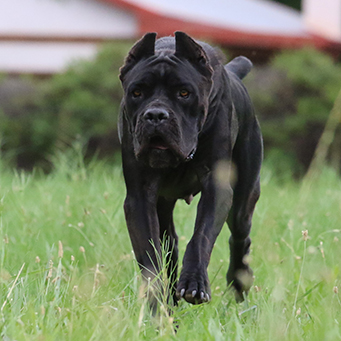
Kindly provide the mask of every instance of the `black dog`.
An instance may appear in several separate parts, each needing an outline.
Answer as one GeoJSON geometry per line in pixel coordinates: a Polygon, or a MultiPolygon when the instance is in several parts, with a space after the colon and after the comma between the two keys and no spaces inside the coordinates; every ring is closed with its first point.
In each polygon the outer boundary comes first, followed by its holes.
{"type": "MultiPolygon", "coordinates": [[[[156,33],[148,33],[133,46],[121,69],[120,77],[124,90],[119,126],[119,130],[122,146],[123,168],[127,191],[127,195],[124,206],[127,224],[135,255],[145,280],[154,279],[160,269],[161,240],[166,236],[172,249],[168,254],[168,275],[171,285],[170,289],[174,300],[184,298],[187,302],[195,304],[210,301],[211,295],[207,270],[213,245],[225,221],[231,230],[230,245],[230,263],[227,275],[227,283],[235,288],[236,298],[241,301],[252,284],[252,271],[246,263],[245,258],[249,251],[251,241],[249,236],[254,208],[260,194],[259,175],[262,158],[262,141],[260,129],[247,93],[240,80],[250,71],[252,64],[246,57],[238,57],[224,67],[221,53],[207,44],[195,41],[183,32],[176,32],[174,37],[167,37],[156,40],[156,33]],[[185,199],[188,204],[199,191],[201,193],[193,235],[187,247],[183,260],[183,266],[177,286],[178,241],[172,217],[175,204],[178,199],[185,199]]],[[[157,294],[151,290],[151,304],[155,308],[157,294]]]]}

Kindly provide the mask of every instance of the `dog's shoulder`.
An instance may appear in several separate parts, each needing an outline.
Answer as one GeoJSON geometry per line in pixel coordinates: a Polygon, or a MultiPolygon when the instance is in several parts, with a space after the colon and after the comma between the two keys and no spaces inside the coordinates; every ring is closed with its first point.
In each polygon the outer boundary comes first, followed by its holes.
{"type": "Polygon", "coordinates": [[[213,68],[218,65],[225,64],[226,62],[226,58],[224,54],[219,48],[211,46],[210,44],[203,42],[199,41],[197,42],[201,45],[205,52],[209,60],[210,64],[213,68]]]}

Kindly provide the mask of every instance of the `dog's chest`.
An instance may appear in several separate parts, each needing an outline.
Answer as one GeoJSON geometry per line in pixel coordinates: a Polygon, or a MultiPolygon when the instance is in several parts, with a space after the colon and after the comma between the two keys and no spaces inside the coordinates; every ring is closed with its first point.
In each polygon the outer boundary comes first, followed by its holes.
{"type": "Polygon", "coordinates": [[[159,189],[159,195],[163,196],[168,199],[183,199],[191,195],[197,194],[200,190],[200,185],[197,174],[193,168],[189,167],[180,167],[166,173],[162,178],[159,189]]]}

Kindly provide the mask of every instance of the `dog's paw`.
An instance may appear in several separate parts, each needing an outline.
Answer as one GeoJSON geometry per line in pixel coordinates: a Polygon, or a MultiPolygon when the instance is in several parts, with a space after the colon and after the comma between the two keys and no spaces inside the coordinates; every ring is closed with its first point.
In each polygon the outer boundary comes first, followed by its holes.
{"type": "Polygon", "coordinates": [[[206,270],[200,270],[198,269],[189,271],[183,270],[181,273],[179,281],[177,287],[176,296],[178,300],[185,299],[188,303],[195,304],[200,304],[208,302],[211,300],[211,296],[209,282],[206,270]]]}
{"type": "Polygon", "coordinates": [[[231,271],[229,270],[227,274],[227,284],[234,290],[235,298],[238,303],[244,301],[244,296],[248,294],[248,292],[251,287],[253,283],[253,272],[251,268],[247,266],[243,269],[240,269],[236,271],[231,271]]]}

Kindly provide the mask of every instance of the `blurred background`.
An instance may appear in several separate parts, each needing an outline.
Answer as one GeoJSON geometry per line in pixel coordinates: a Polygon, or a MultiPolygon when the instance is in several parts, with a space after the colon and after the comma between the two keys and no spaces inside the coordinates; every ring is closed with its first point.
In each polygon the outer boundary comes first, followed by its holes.
{"type": "Polygon", "coordinates": [[[263,133],[266,159],[277,172],[288,171],[296,177],[302,176],[308,169],[318,145],[322,143],[323,159],[337,169],[341,170],[341,150],[340,109],[335,103],[341,88],[341,0],[208,0],[12,0],[0,2],[0,144],[2,161],[10,166],[30,170],[37,166],[47,172],[53,170],[53,159],[56,153],[65,152],[76,143],[82,143],[86,160],[94,156],[115,159],[119,149],[116,125],[122,92],[118,77],[119,68],[132,44],[146,32],[157,32],[159,36],[170,35],[177,30],[182,30],[194,37],[208,42],[223,49],[228,59],[243,54],[254,62],[254,68],[245,80],[256,109],[263,133]],[[329,138],[320,140],[323,134],[329,138]]]}

